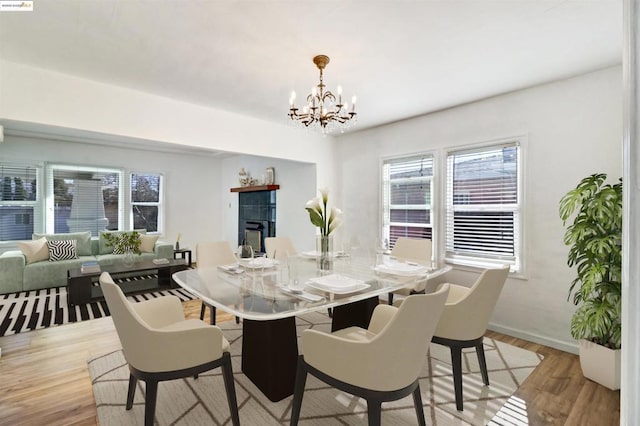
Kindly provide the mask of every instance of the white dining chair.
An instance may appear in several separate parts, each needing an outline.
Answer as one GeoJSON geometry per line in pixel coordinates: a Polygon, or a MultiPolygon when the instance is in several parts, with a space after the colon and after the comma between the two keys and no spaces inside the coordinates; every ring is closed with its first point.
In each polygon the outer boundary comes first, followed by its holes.
{"type": "Polygon", "coordinates": [[[440,320],[432,338],[432,342],[449,347],[451,355],[456,405],[457,410],[463,411],[462,364],[462,348],[475,347],[483,382],[488,387],[489,381],[484,350],[483,339],[490,319],[509,272],[509,265],[498,268],[484,270],[471,287],[453,284],[449,282],[439,285],[449,287],[450,291],[440,320]]]}
{"type": "Polygon", "coordinates": [[[430,340],[440,317],[449,289],[443,285],[437,292],[424,295],[414,295],[407,297],[399,308],[382,304],[375,308],[368,328],[350,327],[331,333],[326,333],[312,329],[303,330],[301,338],[303,354],[299,356],[290,424],[296,426],[299,420],[307,374],[311,374],[333,387],[367,400],[369,425],[381,425],[381,402],[393,401],[412,394],[419,425],[425,425],[425,420],[418,377],[425,363],[430,340]]]}
{"type": "Polygon", "coordinates": [[[269,237],[265,238],[264,243],[267,257],[278,260],[284,260],[289,257],[297,255],[297,252],[290,238],[283,236],[281,237],[269,237]]]}
{"type": "MultiPolygon", "coordinates": [[[[196,264],[198,268],[208,268],[237,263],[238,260],[231,245],[228,241],[208,241],[204,242],[200,242],[196,244],[196,264]]],[[[200,319],[203,321],[207,305],[210,310],[210,324],[215,325],[216,321],[216,307],[208,304],[203,301],[201,306],[200,319]]],[[[239,318],[236,317],[236,323],[239,323],[239,318]]]]}
{"type": "Polygon", "coordinates": [[[238,409],[228,341],[224,337],[220,328],[195,319],[185,319],[180,299],[174,296],[165,296],[133,304],[127,300],[122,291],[107,272],[103,272],[98,280],[121,343],[124,356],[128,364],[130,373],[126,406],[129,411],[132,407],[138,380],[145,381],[145,426],[152,426],[154,422],[158,383],[162,381],[191,377],[218,367],[222,368],[223,377],[232,424],[239,425],[238,409]]]}
{"type": "MultiPolygon", "coordinates": [[[[402,237],[398,237],[390,253],[390,255],[399,260],[413,262],[430,267],[432,262],[432,241],[429,239],[402,237]]],[[[407,295],[423,293],[425,290],[426,280],[418,280],[412,286],[398,290],[388,294],[388,303],[393,305],[394,295],[409,296],[407,295]]]]}

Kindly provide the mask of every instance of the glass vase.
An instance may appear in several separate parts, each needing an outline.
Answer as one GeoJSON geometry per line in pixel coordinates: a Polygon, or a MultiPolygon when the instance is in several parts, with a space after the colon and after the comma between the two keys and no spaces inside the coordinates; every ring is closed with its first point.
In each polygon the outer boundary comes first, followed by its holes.
{"type": "Polygon", "coordinates": [[[131,251],[126,251],[124,254],[124,259],[123,261],[125,265],[126,266],[130,267],[131,266],[135,263],[136,259],[136,254],[131,251]]]}
{"type": "Polygon", "coordinates": [[[320,235],[316,237],[317,265],[318,270],[323,271],[333,271],[333,236],[329,235],[325,236],[320,235]]]}

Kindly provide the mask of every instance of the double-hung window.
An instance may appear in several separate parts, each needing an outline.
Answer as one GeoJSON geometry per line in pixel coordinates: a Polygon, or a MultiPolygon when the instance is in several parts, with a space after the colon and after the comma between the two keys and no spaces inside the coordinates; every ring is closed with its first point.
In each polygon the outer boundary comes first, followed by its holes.
{"type": "Polygon", "coordinates": [[[0,241],[31,240],[33,232],[42,232],[41,197],[39,191],[41,180],[41,167],[29,164],[0,163],[0,241]]]}
{"type": "Polygon", "coordinates": [[[63,165],[50,165],[47,169],[47,211],[51,214],[47,214],[47,231],[58,233],[90,231],[93,236],[98,236],[100,231],[123,229],[123,193],[122,188],[123,174],[121,170],[94,167],[63,165]]]}
{"type": "Polygon", "coordinates": [[[383,239],[389,248],[393,247],[398,237],[424,238],[431,239],[432,235],[433,155],[420,155],[409,157],[385,160],[383,164],[383,239]]]}
{"type": "Polygon", "coordinates": [[[149,173],[133,173],[130,175],[131,199],[131,217],[130,219],[134,229],[145,229],[149,232],[162,232],[162,175],[149,173]]]}
{"type": "Polygon", "coordinates": [[[457,263],[485,266],[502,263],[511,265],[512,271],[520,271],[521,267],[521,148],[518,140],[504,143],[471,149],[448,151],[447,162],[445,230],[445,256],[447,260],[457,263]]]}

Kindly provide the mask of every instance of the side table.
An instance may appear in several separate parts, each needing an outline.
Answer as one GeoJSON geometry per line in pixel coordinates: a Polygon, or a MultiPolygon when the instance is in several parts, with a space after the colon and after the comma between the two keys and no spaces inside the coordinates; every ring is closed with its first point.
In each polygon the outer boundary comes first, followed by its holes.
{"type": "Polygon", "coordinates": [[[192,265],[192,253],[191,249],[186,248],[182,248],[180,249],[174,249],[173,252],[174,259],[176,259],[180,258],[186,260],[188,266],[191,267],[192,265]]]}

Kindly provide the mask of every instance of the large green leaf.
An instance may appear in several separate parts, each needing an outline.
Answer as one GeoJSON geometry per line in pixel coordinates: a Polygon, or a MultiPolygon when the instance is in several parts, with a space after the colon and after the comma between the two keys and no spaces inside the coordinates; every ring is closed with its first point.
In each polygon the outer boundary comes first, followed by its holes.
{"type": "Polygon", "coordinates": [[[314,226],[322,228],[324,227],[324,220],[321,214],[316,210],[312,208],[306,208],[306,209],[309,213],[311,222],[314,226]]]}

